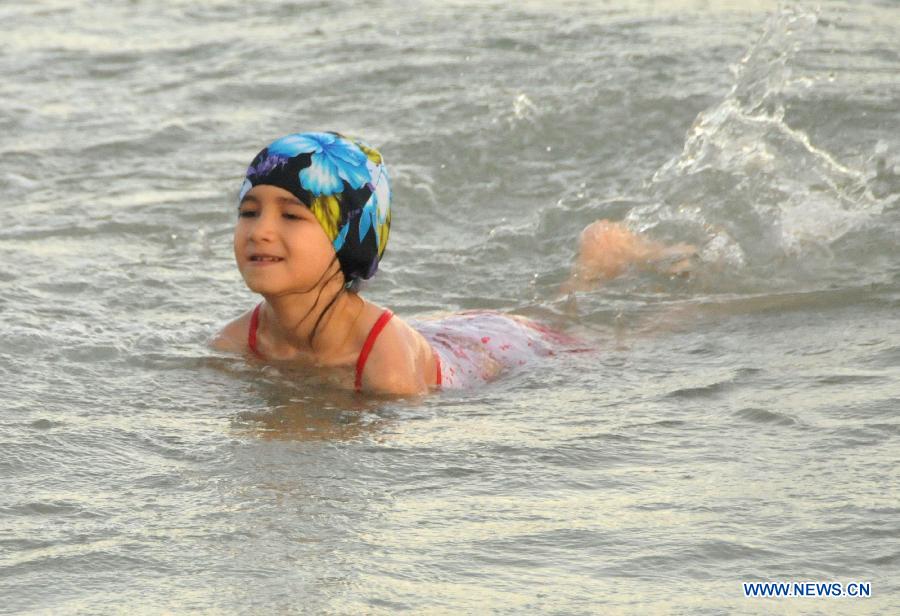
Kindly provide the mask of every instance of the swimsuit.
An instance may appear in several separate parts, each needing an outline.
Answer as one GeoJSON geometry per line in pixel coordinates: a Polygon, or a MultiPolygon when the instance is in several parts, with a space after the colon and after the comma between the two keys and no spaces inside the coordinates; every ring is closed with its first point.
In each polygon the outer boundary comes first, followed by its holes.
{"type": "Polygon", "coordinates": [[[495,380],[500,373],[518,368],[532,362],[537,358],[554,356],[561,352],[580,352],[591,351],[583,341],[554,330],[525,317],[488,310],[471,310],[436,318],[410,320],[410,325],[422,334],[442,359],[444,388],[468,388],[495,380]]]}
{"type": "MultiPolygon", "coordinates": [[[[354,387],[355,391],[361,391],[363,370],[372,348],[377,338],[393,315],[389,309],[385,309],[370,331],[365,341],[357,360],[354,387]]],[[[259,313],[262,303],[255,307],[251,316],[248,334],[248,346],[257,357],[262,358],[257,345],[257,332],[259,321],[259,313]]],[[[442,368],[440,356],[433,351],[436,364],[436,384],[439,388],[442,384],[442,368]]]]}
{"type": "MultiPolygon", "coordinates": [[[[436,385],[443,388],[465,388],[494,380],[503,371],[523,366],[537,357],[555,356],[559,351],[574,352],[590,351],[582,341],[551,329],[527,318],[488,310],[471,310],[438,318],[410,320],[410,324],[428,341],[434,354],[437,368],[436,385]]],[[[356,362],[355,390],[360,392],[364,367],[376,339],[394,314],[386,308],[371,329],[356,362]]],[[[255,355],[262,358],[256,342],[261,303],[256,306],[251,316],[248,337],[248,345],[255,355]]]]}

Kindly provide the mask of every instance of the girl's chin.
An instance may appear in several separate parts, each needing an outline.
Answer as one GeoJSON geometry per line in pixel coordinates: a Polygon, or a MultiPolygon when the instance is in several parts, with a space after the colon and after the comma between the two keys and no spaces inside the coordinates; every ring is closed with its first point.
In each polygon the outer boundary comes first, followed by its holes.
{"type": "Polygon", "coordinates": [[[262,280],[258,277],[249,276],[251,277],[244,277],[244,280],[247,287],[252,292],[264,295],[272,295],[284,290],[281,285],[275,284],[271,281],[266,280],[262,280]]]}
{"type": "Polygon", "coordinates": [[[277,295],[293,293],[306,293],[316,288],[320,278],[314,279],[310,276],[299,276],[294,272],[286,273],[282,270],[270,267],[249,267],[238,269],[248,289],[255,293],[266,295],[277,295]]]}
{"type": "Polygon", "coordinates": [[[248,289],[253,292],[262,295],[267,295],[271,296],[305,292],[302,286],[295,284],[287,284],[273,280],[269,280],[258,277],[249,276],[243,278],[248,289]]]}

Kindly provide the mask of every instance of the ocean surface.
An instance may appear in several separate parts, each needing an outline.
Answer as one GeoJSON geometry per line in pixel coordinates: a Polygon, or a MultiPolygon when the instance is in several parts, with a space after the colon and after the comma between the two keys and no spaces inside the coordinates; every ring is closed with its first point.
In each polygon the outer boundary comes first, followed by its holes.
{"type": "Polygon", "coordinates": [[[147,613],[502,614],[900,614],[900,5],[894,0],[798,2],[692,0],[452,2],[46,0],[0,4],[0,190],[4,200],[0,256],[0,612],[46,614],[147,613]],[[318,129],[358,134],[383,151],[394,178],[393,229],[381,270],[362,294],[405,318],[481,307],[525,315],[592,341],[601,352],[545,358],[477,390],[443,392],[418,400],[367,398],[330,389],[311,379],[208,349],[210,335],[258,301],[243,285],[230,250],[237,194],[246,165],[262,146],[284,133],[318,129]],[[582,227],[599,218],[618,220],[658,240],[695,243],[701,252],[686,277],[635,272],[594,290],[560,297],[582,227]],[[744,598],[742,581],[867,582],[869,598],[744,598]]]}

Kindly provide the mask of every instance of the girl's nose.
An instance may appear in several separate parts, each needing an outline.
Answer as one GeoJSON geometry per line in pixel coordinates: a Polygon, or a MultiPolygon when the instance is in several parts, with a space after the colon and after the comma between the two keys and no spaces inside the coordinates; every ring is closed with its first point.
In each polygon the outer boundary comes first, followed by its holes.
{"type": "Polygon", "coordinates": [[[262,213],[261,215],[254,219],[250,231],[250,239],[255,243],[273,240],[275,230],[275,218],[262,213]]]}

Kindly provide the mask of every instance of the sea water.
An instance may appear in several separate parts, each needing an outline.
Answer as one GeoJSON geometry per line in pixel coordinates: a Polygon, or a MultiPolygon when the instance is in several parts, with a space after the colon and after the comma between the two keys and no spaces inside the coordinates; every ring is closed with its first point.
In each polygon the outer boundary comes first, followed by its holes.
{"type": "Polygon", "coordinates": [[[778,5],[769,1],[363,2],[352,0],[237,2],[49,0],[0,6],[0,182],[4,203],[0,242],[0,609],[4,613],[555,613],[559,614],[896,613],[900,610],[900,207],[900,7],[892,0],[778,5]],[[234,267],[230,241],[242,171],[259,148],[283,133],[318,129],[357,133],[382,149],[393,175],[393,229],[381,270],[363,294],[405,318],[483,308],[522,314],[592,341],[601,352],[545,358],[477,390],[444,392],[419,400],[372,399],[329,389],[307,377],[213,351],[205,343],[220,326],[256,303],[234,267]],[[618,220],[661,241],[694,243],[700,250],[687,277],[635,272],[592,291],[561,296],[582,227],[599,218],[618,220]],[[868,599],[745,599],[741,583],[756,581],[869,582],[868,599]]]}

